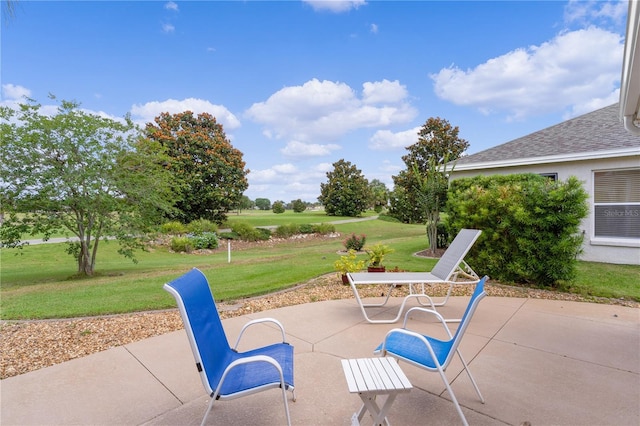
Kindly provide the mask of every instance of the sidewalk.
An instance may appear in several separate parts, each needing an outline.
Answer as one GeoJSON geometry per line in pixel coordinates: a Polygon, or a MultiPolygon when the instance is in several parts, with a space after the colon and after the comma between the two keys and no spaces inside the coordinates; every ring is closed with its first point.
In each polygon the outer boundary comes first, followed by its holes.
{"type": "MultiPolygon", "coordinates": [[[[640,310],[618,306],[547,300],[487,297],[481,303],[460,347],[486,400],[481,404],[465,374],[461,375],[459,361],[453,363],[446,373],[471,425],[519,425],[526,420],[534,425],[640,425],[640,310]]],[[[184,331],[177,331],[0,381],[0,425],[69,425],[73,424],[114,425],[195,425],[200,423],[209,400],[200,382],[184,331]]],[[[370,324],[365,322],[354,299],[299,305],[223,320],[232,345],[243,323],[251,319],[271,316],[281,321],[295,350],[296,402],[289,403],[293,425],[349,425],[351,416],[360,407],[360,398],[348,392],[340,361],[344,358],[369,357],[386,332],[400,324],[370,324]]],[[[415,388],[410,393],[399,395],[389,413],[389,421],[396,425],[459,424],[459,418],[438,375],[400,363],[415,388]]],[[[216,403],[210,417],[210,424],[264,425],[285,424],[280,391],[273,390],[235,400],[216,403]]],[[[247,336],[242,349],[277,341],[278,333],[271,325],[262,325],[247,336]]],[[[459,317],[469,299],[465,297],[455,297],[439,310],[445,317],[459,317]]],[[[427,333],[439,333],[441,325],[412,318],[411,327],[427,333]]],[[[399,299],[378,314],[385,318],[400,303],[399,299]]]]}

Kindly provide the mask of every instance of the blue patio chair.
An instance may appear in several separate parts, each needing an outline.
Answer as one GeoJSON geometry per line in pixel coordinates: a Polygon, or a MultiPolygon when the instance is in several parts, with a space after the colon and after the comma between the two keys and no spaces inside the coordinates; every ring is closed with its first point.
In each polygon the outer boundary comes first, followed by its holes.
{"type": "Polygon", "coordinates": [[[202,272],[195,268],[171,282],[164,285],[164,289],[173,295],[176,300],[201,379],[206,390],[211,397],[211,401],[202,421],[204,425],[215,401],[237,398],[272,388],[281,388],[287,420],[291,425],[286,393],[287,389],[291,391],[295,402],[293,374],[293,347],[286,342],[284,328],[278,321],[270,318],[261,319],[248,322],[242,329],[234,348],[230,347],[207,280],[202,272]],[[237,347],[244,332],[249,326],[263,322],[272,322],[280,328],[283,342],[245,352],[237,352],[237,347]]]}
{"type": "Polygon", "coordinates": [[[403,327],[390,330],[386,335],[383,343],[374,350],[376,354],[393,357],[407,362],[420,368],[439,373],[464,425],[468,424],[455,395],[445,374],[446,370],[456,353],[459,357],[467,374],[470,379],[481,402],[485,402],[475,381],[468,367],[459,350],[459,344],[481,299],[485,297],[484,285],[488,277],[484,276],[477,284],[459,325],[454,335],[452,335],[443,317],[435,310],[416,307],[409,310],[405,316],[403,327]],[[412,331],[407,329],[407,321],[410,315],[419,312],[423,312],[435,315],[441,322],[449,338],[448,340],[441,340],[412,331]]]}

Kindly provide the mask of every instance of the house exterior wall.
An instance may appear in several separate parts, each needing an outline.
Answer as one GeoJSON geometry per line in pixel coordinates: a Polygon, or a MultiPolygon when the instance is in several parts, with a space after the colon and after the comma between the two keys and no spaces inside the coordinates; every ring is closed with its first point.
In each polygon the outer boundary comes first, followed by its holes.
{"type": "Polygon", "coordinates": [[[625,264],[640,265],[640,239],[595,238],[594,221],[594,201],[593,197],[594,187],[594,172],[604,170],[629,169],[640,169],[640,153],[634,156],[576,161],[563,161],[551,163],[486,168],[471,170],[463,170],[454,169],[451,175],[451,179],[484,175],[524,173],[549,174],[557,174],[557,179],[563,181],[572,176],[576,176],[583,184],[584,189],[589,193],[589,215],[582,222],[581,227],[584,237],[583,252],[580,256],[580,260],[617,264],[625,264]]]}

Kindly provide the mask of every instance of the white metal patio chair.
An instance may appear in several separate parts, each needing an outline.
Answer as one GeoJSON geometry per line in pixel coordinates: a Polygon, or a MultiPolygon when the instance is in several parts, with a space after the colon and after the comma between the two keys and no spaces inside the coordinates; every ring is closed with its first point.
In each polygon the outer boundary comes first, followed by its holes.
{"type": "MultiPolygon", "coordinates": [[[[451,294],[454,284],[476,284],[480,278],[464,260],[466,255],[480,235],[482,231],[474,229],[461,229],[455,238],[430,272],[371,272],[347,273],[348,280],[364,318],[370,323],[395,323],[400,319],[406,303],[409,299],[415,298],[421,306],[429,306],[433,309],[438,306],[442,306],[446,304],[451,294]],[[364,308],[379,307],[384,307],[388,302],[393,290],[398,285],[409,285],[410,292],[404,299],[395,318],[391,319],[371,319],[364,308]],[[386,297],[382,303],[364,303],[359,294],[357,287],[363,285],[371,285],[373,284],[387,286],[386,297]],[[448,290],[443,300],[437,303],[425,292],[425,286],[433,284],[449,284],[448,290]],[[460,275],[470,280],[462,282],[457,280],[460,275]],[[428,303],[421,302],[424,297],[428,303]]],[[[447,319],[447,322],[459,322],[461,319],[447,319]]]]}
{"type": "Polygon", "coordinates": [[[291,424],[286,394],[287,389],[291,391],[295,402],[293,374],[293,347],[286,342],[284,328],[277,320],[266,318],[248,322],[242,329],[234,348],[230,347],[207,280],[202,272],[195,268],[173,281],[164,285],[164,289],[173,295],[176,300],[202,382],[211,399],[207,410],[202,421],[204,425],[215,401],[237,398],[272,388],[281,388],[287,422],[291,424]],[[282,342],[244,352],[237,352],[237,347],[245,330],[250,326],[262,322],[270,322],[276,324],[282,332],[282,342]]]}
{"type": "Polygon", "coordinates": [[[408,310],[405,316],[403,327],[390,330],[386,335],[383,342],[375,349],[374,353],[385,356],[391,356],[428,371],[438,372],[441,377],[463,423],[469,425],[456,398],[445,372],[455,354],[457,354],[481,402],[485,401],[472,375],[466,362],[460,353],[459,345],[475,311],[481,299],[485,297],[484,284],[489,277],[485,276],[478,282],[460,323],[454,335],[452,335],[444,319],[437,311],[418,307],[408,310]],[[407,329],[407,321],[410,315],[418,312],[422,312],[435,315],[441,322],[449,338],[448,340],[441,340],[412,331],[407,329]]]}

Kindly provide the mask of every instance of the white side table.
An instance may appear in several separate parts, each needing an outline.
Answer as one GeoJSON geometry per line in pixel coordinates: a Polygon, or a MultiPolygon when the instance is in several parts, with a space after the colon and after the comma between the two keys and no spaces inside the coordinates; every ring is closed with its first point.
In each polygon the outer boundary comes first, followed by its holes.
{"type": "Polygon", "coordinates": [[[359,425],[367,410],[372,415],[375,425],[390,424],[386,415],[397,395],[401,393],[408,392],[412,389],[412,385],[394,358],[388,357],[377,358],[345,359],[341,360],[350,393],[358,393],[363,402],[360,411],[352,416],[352,425],[359,425]],[[377,404],[376,395],[388,395],[382,407],[377,404]]]}

